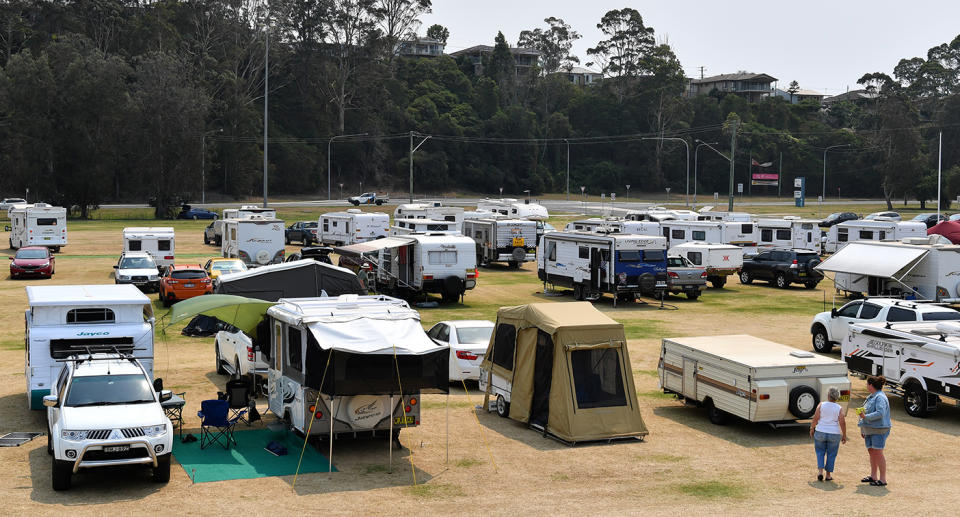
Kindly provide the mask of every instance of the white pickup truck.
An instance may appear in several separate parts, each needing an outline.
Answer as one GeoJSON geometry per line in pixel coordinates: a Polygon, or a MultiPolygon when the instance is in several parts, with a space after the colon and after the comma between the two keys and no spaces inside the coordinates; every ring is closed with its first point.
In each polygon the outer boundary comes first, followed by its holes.
{"type": "Polygon", "coordinates": [[[255,346],[251,338],[242,332],[233,332],[221,331],[216,334],[215,342],[216,360],[216,373],[234,376],[265,376],[268,370],[268,365],[264,359],[262,354],[255,346]]]}
{"type": "Polygon", "coordinates": [[[814,350],[820,353],[829,353],[835,344],[842,344],[850,335],[850,325],[856,323],[879,322],[950,321],[960,320],[960,312],[937,304],[921,303],[891,298],[872,298],[868,299],[851,301],[839,309],[835,308],[828,312],[823,312],[816,314],[811,324],[812,343],[814,350]]]}
{"type": "Polygon", "coordinates": [[[364,205],[383,205],[384,203],[389,201],[389,195],[385,194],[381,195],[374,192],[368,192],[348,198],[348,201],[355,206],[364,205]]]}

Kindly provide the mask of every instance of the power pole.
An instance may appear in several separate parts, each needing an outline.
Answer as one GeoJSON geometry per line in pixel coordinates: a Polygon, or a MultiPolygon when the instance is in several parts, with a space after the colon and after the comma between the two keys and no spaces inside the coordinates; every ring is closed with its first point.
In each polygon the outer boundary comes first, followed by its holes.
{"type": "Polygon", "coordinates": [[[739,120],[733,119],[731,126],[731,153],[729,163],[730,161],[729,184],[729,190],[728,211],[731,212],[734,210],[734,188],[735,179],[734,175],[735,171],[735,162],[736,138],[739,120]]]}
{"type": "Polygon", "coordinates": [[[700,78],[701,80],[704,79],[704,74],[705,68],[704,66],[700,66],[699,68],[700,72],[700,78]]]}
{"type": "Polygon", "coordinates": [[[264,126],[263,130],[264,134],[263,143],[263,208],[268,207],[268,95],[269,91],[268,87],[269,71],[269,18],[265,30],[265,49],[264,80],[264,126]]]}

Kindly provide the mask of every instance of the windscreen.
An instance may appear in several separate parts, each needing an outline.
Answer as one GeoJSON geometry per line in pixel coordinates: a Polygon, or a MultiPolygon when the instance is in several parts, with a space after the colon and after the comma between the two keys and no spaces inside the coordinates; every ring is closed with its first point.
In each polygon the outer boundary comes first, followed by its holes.
{"type": "Polygon", "coordinates": [[[121,263],[121,269],[152,269],[157,267],[151,257],[131,257],[129,258],[125,258],[121,263]]]}
{"type": "Polygon", "coordinates": [[[671,267],[684,267],[685,265],[682,258],[678,257],[672,257],[668,258],[668,266],[671,267]]]}
{"type": "Polygon", "coordinates": [[[494,327],[460,327],[456,331],[459,344],[488,344],[494,327]]]}
{"type": "Polygon", "coordinates": [[[66,398],[65,405],[71,407],[149,403],[154,402],[152,389],[146,378],[142,375],[101,375],[103,376],[74,377],[66,398]]]}
{"type": "Polygon", "coordinates": [[[318,227],[318,223],[315,221],[311,222],[307,222],[303,224],[303,227],[308,228],[316,228],[318,227]]]}
{"type": "Polygon", "coordinates": [[[243,263],[240,261],[220,261],[212,263],[211,270],[224,271],[243,271],[244,269],[243,263]]]}
{"type": "Polygon", "coordinates": [[[171,273],[171,277],[175,279],[202,279],[207,277],[205,271],[199,270],[176,270],[171,273]]]}
{"type": "Polygon", "coordinates": [[[22,249],[16,252],[15,258],[20,259],[42,259],[47,258],[47,250],[43,249],[22,249]]]}

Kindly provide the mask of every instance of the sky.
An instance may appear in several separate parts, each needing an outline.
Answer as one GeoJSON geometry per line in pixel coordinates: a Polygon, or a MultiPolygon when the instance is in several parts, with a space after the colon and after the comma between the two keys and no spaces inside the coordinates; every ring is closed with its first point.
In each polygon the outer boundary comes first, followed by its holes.
{"type": "Polygon", "coordinates": [[[516,45],[520,31],[546,26],[543,19],[551,16],[561,18],[583,36],[575,43],[574,52],[584,65],[591,60],[585,51],[603,38],[596,25],[607,11],[628,6],[639,11],[646,26],[654,28],[658,41],[670,43],[689,77],[700,77],[700,66],[705,67],[704,76],[741,71],[769,74],[778,79],[778,87],[785,89],[795,79],[802,88],[832,95],[859,88],[856,82],[863,74],[878,71],[890,74],[901,58],[925,57],[928,48],[952,41],[960,32],[960,0],[873,1],[869,2],[847,0],[791,2],[707,2],[699,0],[612,1],[485,0],[481,2],[458,0],[433,0],[433,12],[422,17],[421,36],[434,22],[446,26],[450,32],[446,53],[481,44],[491,45],[498,30],[502,31],[511,45],[516,45]]]}

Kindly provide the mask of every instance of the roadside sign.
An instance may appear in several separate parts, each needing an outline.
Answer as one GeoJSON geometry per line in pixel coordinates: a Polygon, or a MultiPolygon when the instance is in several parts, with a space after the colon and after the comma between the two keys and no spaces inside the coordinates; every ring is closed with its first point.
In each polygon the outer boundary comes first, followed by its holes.
{"type": "Polygon", "coordinates": [[[611,200],[614,201],[615,201],[616,197],[616,195],[615,193],[611,193],[610,196],[611,200]]]}
{"type": "Polygon", "coordinates": [[[737,186],[737,192],[741,194],[743,193],[743,183],[738,183],[737,186]]]}
{"type": "Polygon", "coordinates": [[[714,192],[713,197],[715,201],[717,201],[719,197],[718,192],[714,192]]]}
{"type": "Polygon", "coordinates": [[[802,178],[798,177],[794,179],[794,187],[797,188],[801,188],[802,184],[802,178]]]}
{"type": "Polygon", "coordinates": [[[800,190],[795,190],[794,193],[794,198],[796,199],[800,199],[802,196],[802,191],[800,190]]]}

